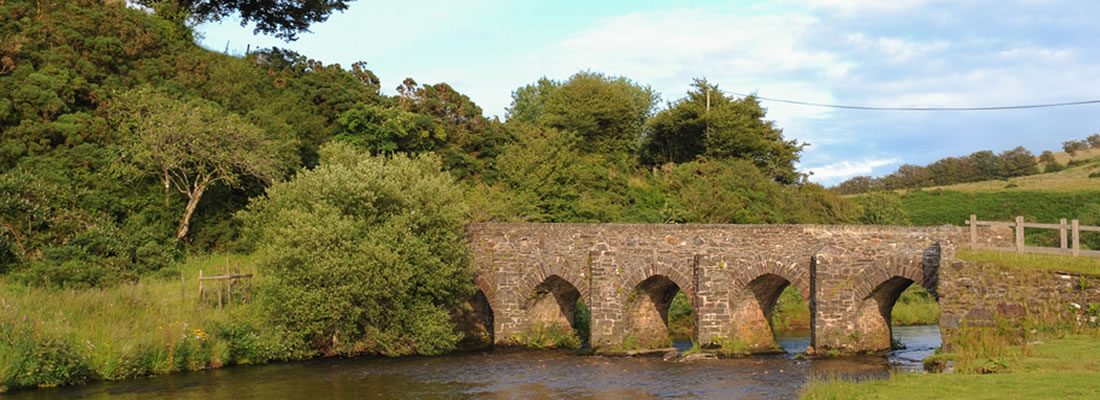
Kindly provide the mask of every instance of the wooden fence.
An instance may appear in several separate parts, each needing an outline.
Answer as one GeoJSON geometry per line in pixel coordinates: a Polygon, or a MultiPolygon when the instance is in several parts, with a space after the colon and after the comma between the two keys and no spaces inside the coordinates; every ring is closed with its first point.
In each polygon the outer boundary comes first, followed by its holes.
{"type": "Polygon", "coordinates": [[[239,301],[243,300],[242,295],[249,297],[250,300],[252,290],[252,279],[255,273],[241,273],[238,266],[230,266],[230,262],[227,258],[226,264],[220,275],[204,275],[202,270],[199,271],[198,281],[199,283],[199,290],[198,299],[201,304],[207,292],[206,282],[213,281],[212,290],[216,291],[217,299],[217,306],[220,310],[225,304],[232,303],[233,299],[234,285],[238,287],[238,299],[239,301]],[[244,280],[244,288],[238,281],[244,280]]]}
{"type": "Polygon", "coordinates": [[[1100,232],[1100,226],[1082,226],[1077,219],[1068,222],[1064,218],[1058,223],[1033,223],[1025,222],[1023,216],[1017,216],[1014,222],[992,221],[981,221],[977,219],[976,215],[972,214],[968,222],[970,234],[970,249],[976,249],[1002,251],[1012,251],[1019,254],[1028,253],[1039,253],[1078,256],[1100,257],[1100,250],[1080,249],[1081,232],[1100,232]],[[983,246],[978,245],[978,230],[979,226],[1003,226],[1013,228],[1015,235],[1013,247],[983,246]],[[1024,230],[1027,228],[1054,230],[1059,231],[1060,247],[1026,246],[1024,240],[1024,230]]]}

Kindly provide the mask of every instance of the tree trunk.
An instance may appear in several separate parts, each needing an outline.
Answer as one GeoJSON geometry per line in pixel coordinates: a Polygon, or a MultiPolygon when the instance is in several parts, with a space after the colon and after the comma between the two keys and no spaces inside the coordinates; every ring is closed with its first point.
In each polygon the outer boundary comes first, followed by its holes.
{"type": "Polygon", "coordinates": [[[186,236],[189,230],[189,222],[195,210],[206,187],[206,183],[195,186],[195,191],[189,196],[189,200],[186,206],[185,212],[179,224],[176,236],[176,241],[179,242],[186,236]]]}

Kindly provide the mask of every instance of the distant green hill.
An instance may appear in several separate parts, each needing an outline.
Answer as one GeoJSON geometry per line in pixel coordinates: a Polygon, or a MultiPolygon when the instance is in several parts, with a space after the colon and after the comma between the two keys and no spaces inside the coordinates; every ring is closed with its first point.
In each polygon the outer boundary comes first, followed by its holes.
{"type": "MultiPolygon", "coordinates": [[[[1072,160],[1078,163],[1084,162],[1058,172],[1016,177],[1004,180],[993,180],[927,188],[921,190],[946,190],[966,192],[1028,192],[1033,191],[1074,192],[1084,190],[1100,190],[1100,165],[1100,149],[1091,149],[1076,155],[1072,160]]],[[[1064,153],[1056,153],[1055,157],[1062,163],[1070,161],[1069,156],[1064,153]]]]}

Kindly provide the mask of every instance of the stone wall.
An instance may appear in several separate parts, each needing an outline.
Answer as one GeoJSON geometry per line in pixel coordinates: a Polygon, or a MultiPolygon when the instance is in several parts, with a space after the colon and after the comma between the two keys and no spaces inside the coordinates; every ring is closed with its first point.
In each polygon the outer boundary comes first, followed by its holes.
{"type": "Polygon", "coordinates": [[[583,301],[591,310],[590,335],[593,348],[621,346],[628,337],[637,343],[667,342],[667,300],[677,291],[683,291],[692,301],[696,322],[695,339],[704,344],[735,340],[757,351],[770,351],[776,347],[768,318],[781,290],[793,284],[811,304],[813,343],[819,350],[870,351],[889,349],[889,311],[901,290],[915,282],[936,293],[940,260],[953,260],[960,229],[953,227],[916,228],[912,227],[784,225],[518,224],[475,224],[466,228],[478,270],[477,283],[493,312],[495,342],[504,343],[547,317],[539,304],[561,304],[564,311],[570,302],[583,301]],[[555,282],[557,290],[541,290],[549,280],[555,282]]]}
{"type": "Polygon", "coordinates": [[[1090,304],[1100,303],[1100,277],[1072,274],[1010,269],[993,265],[954,261],[940,269],[941,325],[946,331],[964,324],[987,325],[998,319],[1019,319],[1027,317],[1042,320],[1048,320],[1066,317],[1069,309],[1080,310],[1082,315],[1090,304]]]}

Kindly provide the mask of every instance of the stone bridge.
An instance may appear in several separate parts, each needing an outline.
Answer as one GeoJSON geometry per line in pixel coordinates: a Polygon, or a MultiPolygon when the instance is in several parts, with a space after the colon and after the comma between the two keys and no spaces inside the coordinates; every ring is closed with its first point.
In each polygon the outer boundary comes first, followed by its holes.
{"type": "Polygon", "coordinates": [[[752,352],[778,351],[770,320],[779,294],[792,284],[809,303],[811,314],[811,351],[872,352],[891,348],[890,310],[902,291],[915,282],[937,296],[938,266],[953,259],[958,232],[956,227],[901,227],[797,225],[677,225],[486,223],[466,227],[477,271],[478,299],[487,306],[494,343],[507,344],[529,329],[555,324],[572,326],[577,302],[582,301],[591,309],[590,344],[594,350],[621,348],[625,340],[640,348],[669,347],[668,308],[676,292],[683,291],[692,302],[695,325],[694,340],[711,347],[732,344],[752,352]]]}

